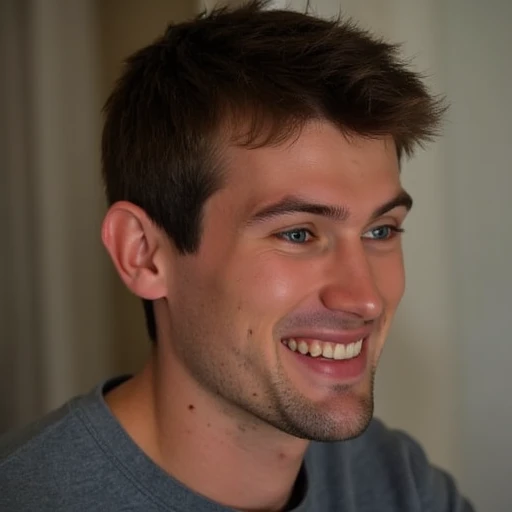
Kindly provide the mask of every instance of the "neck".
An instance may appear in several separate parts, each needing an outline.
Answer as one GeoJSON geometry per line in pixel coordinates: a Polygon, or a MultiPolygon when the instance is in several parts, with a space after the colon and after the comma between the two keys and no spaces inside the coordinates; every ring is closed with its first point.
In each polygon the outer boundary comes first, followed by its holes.
{"type": "Polygon", "coordinates": [[[111,392],[106,399],[114,414],[134,441],[153,461],[190,489],[226,506],[239,510],[250,511],[282,511],[289,501],[308,443],[284,433],[252,417],[201,388],[171,357],[155,353],[142,372],[111,392]]]}

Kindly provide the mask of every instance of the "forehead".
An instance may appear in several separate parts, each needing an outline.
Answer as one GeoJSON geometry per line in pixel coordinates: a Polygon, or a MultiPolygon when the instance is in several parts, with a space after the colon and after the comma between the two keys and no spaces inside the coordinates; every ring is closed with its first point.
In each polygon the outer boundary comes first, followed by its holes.
{"type": "Polygon", "coordinates": [[[315,200],[334,204],[354,201],[363,206],[363,201],[371,208],[377,202],[386,201],[400,190],[399,165],[394,142],[391,137],[373,138],[345,135],[329,122],[312,122],[305,125],[299,134],[289,140],[278,145],[250,148],[231,146],[226,149],[224,162],[225,186],[220,192],[225,200],[249,210],[265,202],[278,200],[285,195],[307,195],[315,200]]]}

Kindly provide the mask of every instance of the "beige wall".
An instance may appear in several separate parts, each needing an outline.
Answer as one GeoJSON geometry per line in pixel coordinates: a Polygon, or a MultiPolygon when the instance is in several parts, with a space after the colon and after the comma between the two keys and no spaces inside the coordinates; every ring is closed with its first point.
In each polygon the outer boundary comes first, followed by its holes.
{"type": "Polygon", "coordinates": [[[509,487],[512,473],[512,452],[510,448],[512,429],[511,367],[512,363],[512,343],[510,324],[512,309],[512,238],[510,234],[512,223],[512,170],[511,159],[512,137],[512,102],[510,95],[512,80],[512,61],[510,55],[512,44],[512,2],[499,0],[452,0],[440,3],[439,19],[444,20],[441,41],[443,51],[443,74],[452,105],[445,140],[446,167],[448,174],[447,204],[449,208],[448,227],[452,236],[453,282],[456,290],[455,305],[456,336],[453,341],[462,364],[460,404],[461,441],[464,484],[471,492],[480,511],[508,511],[512,509],[512,499],[509,487]]]}

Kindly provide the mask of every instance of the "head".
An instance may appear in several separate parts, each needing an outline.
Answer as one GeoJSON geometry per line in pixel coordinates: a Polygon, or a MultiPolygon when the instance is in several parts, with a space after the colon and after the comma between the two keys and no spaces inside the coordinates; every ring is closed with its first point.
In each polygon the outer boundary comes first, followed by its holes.
{"type": "Polygon", "coordinates": [[[371,419],[373,374],[404,285],[399,229],[412,202],[400,186],[399,161],[435,135],[444,106],[429,95],[420,79],[399,60],[397,47],[375,39],[349,22],[322,20],[293,11],[265,11],[265,2],[251,2],[239,9],[219,9],[189,22],[170,26],[162,37],[127,60],[125,70],[107,103],[102,146],[104,179],[110,208],[104,232],[122,234],[106,237],[106,245],[128,287],[143,299],[149,335],[159,350],[169,350],[194,382],[237,409],[290,434],[310,439],[343,439],[359,434],[371,419]],[[146,273],[126,271],[119,256],[124,241],[132,261],[154,271],[146,281],[132,278],[146,273]],[[361,356],[333,364],[328,352],[359,350],[356,340],[363,339],[361,356]]]}

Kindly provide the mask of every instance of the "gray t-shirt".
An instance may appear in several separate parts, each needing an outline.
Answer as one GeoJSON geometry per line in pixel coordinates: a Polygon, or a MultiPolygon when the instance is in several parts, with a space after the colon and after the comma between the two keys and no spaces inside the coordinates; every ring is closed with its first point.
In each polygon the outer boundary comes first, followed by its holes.
{"type": "MultiPolygon", "coordinates": [[[[76,398],[30,427],[0,440],[0,511],[75,512],[90,511],[113,512],[118,511],[167,512],[226,512],[231,510],[193,492],[159,468],[137,447],[110,412],[103,398],[104,392],[119,383],[119,378],[98,387],[88,395],[76,398]]],[[[471,512],[472,508],[458,493],[452,479],[444,473],[430,466],[421,448],[405,434],[387,429],[377,420],[373,420],[367,431],[357,439],[335,443],[311,443],[298,482],[300,502],[292,511],[299,512],[471,512]]]]}

